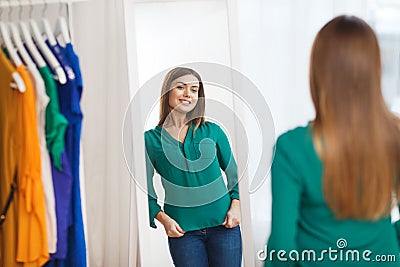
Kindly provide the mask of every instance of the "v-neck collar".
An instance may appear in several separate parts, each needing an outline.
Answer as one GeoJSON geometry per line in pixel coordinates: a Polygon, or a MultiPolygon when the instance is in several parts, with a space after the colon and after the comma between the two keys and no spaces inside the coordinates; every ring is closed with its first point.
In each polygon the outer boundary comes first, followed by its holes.
{"type": "Polygon", "coordinates": [[[166,137],[176,143],[179,143],[180,145],[184,145],[188,138],[189,134],[191,134],[193,128],[193,124],[192,122],[190,126],[189,124],[189,127],[183,142],[182,142],[171,136],[169,132],[160,125],[156,126],[160,132],[162,136],[164,135],[166,137]]]}

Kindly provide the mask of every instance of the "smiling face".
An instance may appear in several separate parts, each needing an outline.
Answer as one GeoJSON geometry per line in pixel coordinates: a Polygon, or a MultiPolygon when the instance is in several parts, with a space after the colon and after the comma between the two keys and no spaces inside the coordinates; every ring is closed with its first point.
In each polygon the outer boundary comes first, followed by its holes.
{"type": "Polygon", "coordinates": [[[171,85],[171,89],[169,92],[169,108],[182,113],[187,113],[194,109],[197,103],[198,99],[198,93],[200,85],[198,79],[194,76],[189,74],[178,78],[172,81],[171,85]]]}
{"type": "Polygon", "coordinates": [[[165,76],[162,84],[160,101],[159,126],[164,125],[166,119],[170,116],[172,111],[174,111],[175,115],[181,115],[185,116],[185,121],[195,124],[195,129],[201,125],[205,120],[204,116],[205,112],[205,96],[203,84],[201,76],[195,70],[184,67],[176,67],[168,72],[165,76]]]}

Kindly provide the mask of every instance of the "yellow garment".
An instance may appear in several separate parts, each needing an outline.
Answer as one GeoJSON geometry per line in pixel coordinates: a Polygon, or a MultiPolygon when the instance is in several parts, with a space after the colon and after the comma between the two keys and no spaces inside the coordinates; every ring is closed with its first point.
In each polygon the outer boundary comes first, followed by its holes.
{"type": "MultiPolygon", "coordinates": [[[[2,212],[10,192],[10,187],[13,180],[17,174],[21,148],[21,134],[22,130],[19,121],[19,112],[21,104],[21,93],[17,90],[11,88],[12,78],[12,74],[15,70],[2,51],[0,51],[0,208],[2,212]]],[[[17,241],[18,205],[18,188],[14,193],[13,199],[6,215],[6,219],[0,229],[0,267],[22,267],[22,263],[17,263],[16,259],[17,241]]]]}
{"type": "Polygon", "coordinates": [[[21,152],[18,176],[19,193],[18,196],[18,226],[17,261],[24,263],[23,267],[38,267],[43,265],[49,260],[45,215],[45,206],[44,193],[41,175],[41,170],[40,151],[37,125],[34,88],[28,72],[23,65],[17,67],[17,71],[23,79],[26,87],[26,92],[22,94],[21,109],[21,113],[18,119],[23,130],[21,138],[21,152]]]}

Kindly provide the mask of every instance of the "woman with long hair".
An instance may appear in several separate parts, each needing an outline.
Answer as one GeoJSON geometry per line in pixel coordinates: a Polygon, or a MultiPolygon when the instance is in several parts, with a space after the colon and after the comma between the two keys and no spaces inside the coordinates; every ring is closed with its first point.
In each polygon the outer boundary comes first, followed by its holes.
{"type": "Polygon", "coordinates": [[[317,34],[312,48],[310,66],[310,85],[312,98],[316,112],[315,119],[305,127],[299,127],[285,133],[278,138],[275,147],[275,155],[272,166],[272,227],[267,249],[266,266],[399,266],[399,245],[396,235],[396,230],[391,223],[390,211],[399,202],[400,185],[398,180],[400,163],[400,139],[399,120],[389,110],[384,101],[381,90],[381,65],[380,50],[376,36],[370,26],[363,20],[353,16],[339,16],[327,23],[317,34]]]}
{"type": "Polygon", "coordinates": [[[237,169],[228,139],[223,130],[215,123],[205,121],[204,115],[205,109],[205,99],[204,86],[200,75],[193,69],[178,67],[168,72],[164,80],[161,91],[159,123],[155,128],[145,133],[146,156],[150,225],[156,227],[154,220],[158,220],[164,227],[168,238],[169,249],[175,266],[206,267],[241,267],[240,207],[239,200],[237,169]],[[154,169],[160,174],[165,194],[163,209],[157,202],[158,198],[153,185],[154,169]],[[227,186],[222,176],[221,169],[225,172],[227,179],[227,186]]]}

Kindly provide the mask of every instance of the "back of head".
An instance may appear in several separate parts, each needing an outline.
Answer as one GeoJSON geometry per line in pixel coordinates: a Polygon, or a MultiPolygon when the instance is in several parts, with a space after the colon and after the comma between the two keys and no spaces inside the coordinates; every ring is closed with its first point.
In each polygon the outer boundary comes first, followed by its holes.
{"type": "Polygon", "coordinates": [[[324,164],[324,172],[323,176],[324,194],[329,206],[338,218],[377,219],[389,213],[392,193],[394,189],[399,192],[398,184],[395,177],[398,171],[400,144],[400,137],[397,119],[390,112],[385,104],[381,91],[381,62],[379,45],[375,33],[365,21],[353,16],[339,16],[330,21],[320,30],[313,44],[310,66],[310,85],[312,97],[316,111],[316,117],[314,123],[314,141],[320,149],[319,153],[324,164]]]}

